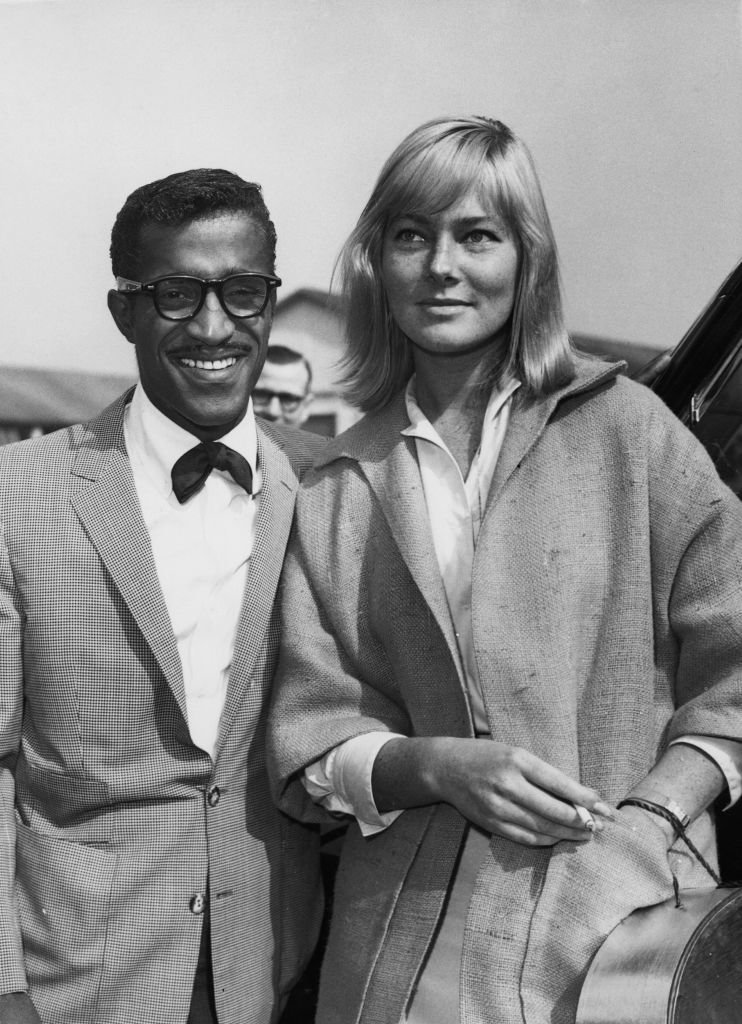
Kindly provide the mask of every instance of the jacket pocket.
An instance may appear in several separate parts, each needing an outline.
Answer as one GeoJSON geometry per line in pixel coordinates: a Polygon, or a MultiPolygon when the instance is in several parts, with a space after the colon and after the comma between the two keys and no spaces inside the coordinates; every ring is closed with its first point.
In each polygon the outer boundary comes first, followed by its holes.
{"type": "Polygon", "coordinates": [[[37,832],[17,820],[16,882],[19,916],[31,993],[41,1009],[47,1005],[64,1006],[69,1013],[77,1006],[93,1007],[101,978],[105,952],[110,900],[117,860],[116,853],[97,847],[64,840],[37,832]]]}

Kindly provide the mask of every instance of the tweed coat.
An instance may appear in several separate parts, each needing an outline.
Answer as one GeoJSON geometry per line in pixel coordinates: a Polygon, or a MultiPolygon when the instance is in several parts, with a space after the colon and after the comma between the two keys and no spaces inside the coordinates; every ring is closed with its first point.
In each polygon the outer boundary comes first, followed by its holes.
{"type": "MultiPolygon", "coordinates": [[[[742,738],[742,507],[718,477],[704,450],[656,397],[605,364],[580,359],[573,384],[545,400],[516,400],[485,508],[473,567],[472,610],[474,645],[492,736],[497,741],[522,746],[616,802],[646,774],[670,739],[689,732],[742,738]]],[[[378,729],[413,735],[474,735],[456,662],[455,638],[436,561],[413,442],[399,433],[408,423],[401,394],[385,411],[368,417],[330,445],[302,486],[282,584],[285,627],[269,725],[269,767],[280,806],[304,821],[319,817],[299,780],[302,768],[351,736],[378,729]]],[[[663,835],[650,816],[631,808],[588,843],[534,849],[494,836],[476,881],[467,917],[461,971],[461,1020],[469,1024],[565,1024],[572,1021],[587,963],[608,932],[633,909],[671,896],[673,870],[682,885],[712,885],[698,864],[679,849],[667,854],[663,835]]],[[[318,1024],[394,1024],[401,1018],[439,920],[466,826],[454,808],[443,804],[405,811],[386,831],[365,840],[351,823],[339,869],[331,930],[320,993],[318,1024]]],[[[708,857],[715,857],[712,823],[706,812],[690,831],[708,857]]]]}
{"type": "Polygon", "coordinates": [[[188,730],[182,669],[127,458],[122,425],[126,394],[90,423],[0,449],[0,991],[21,991],[27,986],[43,1021],[53,1024],[183,1024],[187,1016],[202,930],[204,895],[209,890],[216,1001],[220,1024],[269,1024],[312,951],[320,910],[315,829],[288,820],[270,801],[265,770],[263,705],[274,667],[278,640],[274,599],[301,470],[307,466],[321,441],[258,421],[258,453],[264,476],[256,533],[214,761],[193,743],[188,730]]]}

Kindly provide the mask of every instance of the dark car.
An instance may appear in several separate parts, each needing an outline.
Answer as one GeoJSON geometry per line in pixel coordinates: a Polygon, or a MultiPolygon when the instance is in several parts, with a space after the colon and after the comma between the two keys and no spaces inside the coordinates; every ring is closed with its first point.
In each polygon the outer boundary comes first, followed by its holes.
{"type": "Polygon", "coordinates": [[[742,261],[730,275],[673,352],[668,363],[651,385],[676,414],[702,442],[709,452],[722,479],[740,496],[742,492],[742,261]]]}

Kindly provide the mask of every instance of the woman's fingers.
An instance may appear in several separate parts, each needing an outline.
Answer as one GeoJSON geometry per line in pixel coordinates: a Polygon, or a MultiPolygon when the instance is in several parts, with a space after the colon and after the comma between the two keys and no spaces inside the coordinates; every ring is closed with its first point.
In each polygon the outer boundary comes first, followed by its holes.
{"type": "Polygon", "coordinates": [[[575,805],[557,799],[528,783],[524,783],[521,792],[511,799],[492,791],[487,800],[491,830],[498,831],[498,825],[521,829],[552,842],[561,840],[578,841],[588,841],[594,832],[603,829],[602,821],[583,810],[579,812],[575,805]]]}
{"type": "Polygon", "coordinates": [[[444,789],[451,790],[444,798],[453,804],[470,820],[489,831],[529,845],[549,845],[561,840],[586,841],[602,827],[601,817],[612,818],[612,810],[593,789],[584,786],[525,749],[485,740],[450,740],[447,749],[444,789]]]}
{"type": "Polygon", "coordinates": [[[590,841],[594,831],[587,829],[573,809],[571,823],[561,824],[516,805],[512,805],[506,809],[500,809],[493,824],[492,831],[517,841],[535,845],[551,845],[561,840],[577,842],[590,841]]]}
{"type": "Polygon", "coordinates": [[[585,786],[523,748],[516,748],[514,760],[526,785],[523,794],[526,805],[545,817],[563,824],[584,823],[584,818],[576,808],[582,808],[594,815],[612,820],[616,811],[594,790],[585,786]]]}

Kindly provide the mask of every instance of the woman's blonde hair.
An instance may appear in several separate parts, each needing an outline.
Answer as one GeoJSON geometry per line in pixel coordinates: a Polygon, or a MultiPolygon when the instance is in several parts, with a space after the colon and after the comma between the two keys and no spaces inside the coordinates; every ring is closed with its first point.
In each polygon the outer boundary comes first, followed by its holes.
{"type": "Polygon", "coordinates": [[[382,251],[385,231],[391,220],[400,215],[430,215],[442,211],[472,189],[501,217],[518,250],[519,264],[507,361],[502,370],[503,377],[516,376],[532,394],[547,394],[572,378],[574,372],[572,350],[563,320],[556,244],[533,161],[525,144],[500,122],[481,117],[430,120],[409,134],[386,161],[368,202],[337,260],[335,279],[339,282],[346,322],[345,384],[348,399],[366,411],[383,408],[412,375],[411,344],[390,315],[381,275],[382,251]]]}

